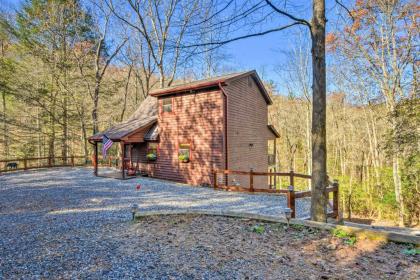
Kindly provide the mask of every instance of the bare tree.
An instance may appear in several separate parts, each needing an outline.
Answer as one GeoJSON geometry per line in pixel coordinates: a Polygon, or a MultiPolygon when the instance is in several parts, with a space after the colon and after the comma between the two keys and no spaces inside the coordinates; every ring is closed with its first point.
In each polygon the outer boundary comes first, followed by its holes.
{"type": "MultiPolygon", "coordinates": [[[[312,130],[311,134],[312,146],[312,177],[311,220],[326,222],[327,218],[327,197],[325,192],[327,185],[327,162],[326,139],[326,73],[325,50],[325,31],[326,25],[325,4],[325,0],[313,0],[312,5],[312,18],[311,22],[292,14],[269,0],[253,2],[254,1],[244,1],[249,5],[243,4],[238,11],[232,13],[228,6],[232,5],[235,1],[229,1],[213,14],[217,16],[226,11],[232,15],[224,19],[220,20],[219,24],[211,28],[231,28],[234,24],[241,30],[245,29],[244,22],[253,26],[265,21],[269,17],[275,15],[281,18],[288,19],[291,23],[282,25],[270,29],[257,31],[252,30],[246,34],[239,36],[226,38],[225,40],[192,44],[182,47],[193,48],[203,47],[210,45],[216,48],[231,42],[264,35],[285,30],[295,26],[303,26],[308,28],[311,37],[312,47],[311,51],[312,55],[312,130]],[[261,14],[262,10],[267,9],[268,6],[269,11],[259,18],[250,19],[250,15],[255,14],[261,14]]],[[[286,7],[286,1],[284,1],[286,7]]]]}
{"type": "Polygon", "coordinates": [[[78,67],[81,74],[86,85],[86,89],[93,102],[93,107],[91,113],[93,128],[93,135],[99,131],[98,118],[98,110],[99,106],[101,85],[105,74],[110,64],[121,50],[128,40],[127,38],[122,38],[120,42],[114,45],[116,45],[112,52],[108,54],[106,52],[106,41],[109,35],[111,18],[112,12],[105,6],[93,3],[99,12],[96,16],[97,24],[94,25],[97,27],[96,33],[97,33],[94,44],[87,44],[82,48],[89,48],[89,50],[79,52],[83,57],[77,57],[78,53],[74,53],[78,62],[78,67]],[[87,56],[91,56],[93,52],[94,81],[91,83],[84,69],[85,65],[80,62],[87,56]]]}
{"type": "Polygon", "coordinates": [[[117,9],[113,0],[105,0],[108,6],[115,16],[128,26],[137,32],[145,40],[148,50],[159,73],[159,84],[161,88],[172,84],[174,80],[181,57],[182,53],[179,46],[184,43],[186,31],[190,26],[191,21],[195,14],[199,13],[199,0],[190,0],[186,1],[176,0],[163,1],[151,0],[126,0],[119,4],[117,9]],[[124,15],[124,11],[129,12],[124,15]]]}
{"type": "Polygon", "coordinates": [[[394,113],[400,100],[411,97],[411,84],[404,84],[403,79],[411,71],[409,67],[415,50],[415,39],[418,35],[418,29],[416,25],[416,12],[415,14],[416,1],[375,1],[359,2],[352,8],[347,7],[337,1],[347,13],[348,19],[340,35],[340,50],[347,58],[360,65],[364,65],[366,70],[362,77],[369,80],[373,80],[377,88],[385,102],[388,114],[388,119],[392,133],[391,137],[392,141],[391,152],[393,171],[393,176],[396,198],[399,208],[400,225],[404,224],[405,207],[400,172],[400,157],[397,144],[397,122],[394,113]]]}
{"type": "MultiPolygon", "coordinates": [[[[277,67],[276,72],[283,78],[285,86],[286,87],[290,97],[295,98],[301,98],[305,108],[305,111],[301,115],[305,118],[299,121],[306,126],[302,132],[305,136],[305,171],[308,175],[312,173],[311,135],[312,102],[312,99],[310,86],[311,82],[310,51],[310,46],[302,30],[299,30],[297,34],[293,38],[293,45],[290,51],[286,51],[279,49],[279,53],[283,54],[285,58],[287,58],[285,62],[277,67]]],[[[310,189],[310,181],[308,181],[308,186],[310,189]]]]}

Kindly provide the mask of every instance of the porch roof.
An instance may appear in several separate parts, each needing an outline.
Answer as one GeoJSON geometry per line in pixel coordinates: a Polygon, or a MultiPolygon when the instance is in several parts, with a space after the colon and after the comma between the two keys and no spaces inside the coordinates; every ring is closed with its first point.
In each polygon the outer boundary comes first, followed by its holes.
{"type": "Polygon", "coordinates": [[[147,127],[157,122],[157,97],[148,96],[140,105],[138,109],[131,115],[129,119],[123,122],[119,123],[108,129],[102,132],[97,133],[89,138],[90,141],[98,142],[102,141],[103,134],[105,135],[113,141],[121,141],[121,139],[137,131],[147,127]]]}

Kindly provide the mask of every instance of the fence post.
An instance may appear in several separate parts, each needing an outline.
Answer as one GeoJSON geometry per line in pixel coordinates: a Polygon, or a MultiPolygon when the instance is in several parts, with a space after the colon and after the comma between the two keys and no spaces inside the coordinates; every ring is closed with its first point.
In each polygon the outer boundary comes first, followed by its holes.
{"type": "MultiPolygon", "coordinates": [[[[271,174],[269,176],[269,188],[272,189],[273,183],[273,175],[271,174]]],[[[273,169],[270,169],[269,172],[270,173],[273,173],[273,169]]]]}
{"type": "Polygon", "coordinates": [[[24,170],[27,170],[27,160],[25,156],[24,161],[24,170]]]}
{"type": "Polygon", "coordinates": [[[294,181],[294,172],[292,169],[290,172],[290,183],[289,181],[290,185],[291,186],[295,186],[294,181]]]}
{"type": "Polygon", "coordinates": [[[333,192],[333,212],[334,216],[338,222],[339,218],[340,220],[339,213],[339,184],[338,180],[334,180],[333,183],[333,185],[335,189],[333,192]]]}
{"type": "Polygon", "coordinates": [[[295,218],[296,216],[295,198],[294,186],[292,185],[291,184],[288,188],[287,197],[287,206],[292,210],[291,217],[291,218],[295,218]]]}
{"type": "Polygon", "coordinates": [[[217,171],[213,171],[213,185],[214,189],[217,189],[217,171]]]}
{"type": "Polygon", "coordinates": [[[112,159],[111,158],[113,157],[109,156],[109,167],[112,167],[112,159]]]}
{"type": "Polygon", "coordinates": [[[253,175],[253,170],[251,167],[250,172],[250,179],[249,177],[250,181],[249,184],[249,188],[250,192],[254,192],[254,188],[253,175]]]}
{"type": "Polygon", "coordinates": [[[71,155],[71,164],[74,168],[75,164],[74,159],[74,155],[71,155]]]}

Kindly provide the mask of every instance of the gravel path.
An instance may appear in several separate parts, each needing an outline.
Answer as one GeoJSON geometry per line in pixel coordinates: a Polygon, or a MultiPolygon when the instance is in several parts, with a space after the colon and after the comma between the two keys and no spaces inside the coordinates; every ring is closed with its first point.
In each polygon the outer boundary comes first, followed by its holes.
{"type": "MultiPolygon", "coordinates": [[[[49,278],[57,275],[61,278],[71,278],[90,275],[107,278],[118,278],[137,270],[136,266],[131,267],[128,260],[115,255],[119,242],[128,228],[131,215],[128,208],[136,202],[142,209],[149,210],[195,209],[228,210],[276,216],[282,215],[282,210],[286,203],[284,196],[242,194],[222,191],[215,191],[209,188],[192,187],[160,180],[145,178],[133,179],[124,181],[106,178],[94,177],[90,168],[57,168],[14,173],[0,176],[0,279],[21,278],[30,279],[49,278]],[[109,258],[110,265],[104,268],[94,262],[99,256],[109,258]],[[135,187],[139,182],[142,187],[138,192],[135,187]],[[77,269],[82,265],[83,271],[77,269]]],[[[309,208],[308,200],[297,200],[297,215],[307,215],[309,208]]]]}

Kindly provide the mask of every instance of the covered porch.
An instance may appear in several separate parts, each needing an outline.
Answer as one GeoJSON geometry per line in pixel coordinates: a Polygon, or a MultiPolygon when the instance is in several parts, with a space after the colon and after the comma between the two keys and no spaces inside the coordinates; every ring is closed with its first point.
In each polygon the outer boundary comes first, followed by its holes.
{"type": "Polygon", "coordinates": [[[109,177],[120,179],[127,179],[139,176],[154,176],[155,162],[157,155],[157,147],[159,139],[159,129],[157,121],[157,105],[156,98],[148,97],[141,104],[135,113],[126,121],[119,123],[103,132],[97,133],[89,138],[89,142],[93,145],[93,151],[92,160],[94,168],[94,176],[109,177]],[[107,159],[103,158],[100,160],[99,154],[102,150],[103,140],[104,136],[108,137],[113,143],[113,151],[109,153],[108,157],[113,157],[107,159]],[[113,169],[107,167],[106,172],[99,172],[99,166],[116,167],[113,169]]]}
{"type": "Polygon", "coordinates": [[[158,127],[156,122],[152,124],[136,131],[131,134],[121,138],[116,138],[110,139],[114,142],[113,145],[117,145],[117,155],[108,155],[106,159],[103,158],[101,163],[99,154],[102,149],[102,140],[98,138],[94,139],[91,139],[91,143],[94,147],[93,159],[92,160],[94,168],[94,176],[105,177],[120,179],[127,179],[139,176],[154,176],[155,162],[157,156],[158,134],[158,127]],[[105,166],[109,168],[101,170],[98,167],[105,166]]]}

